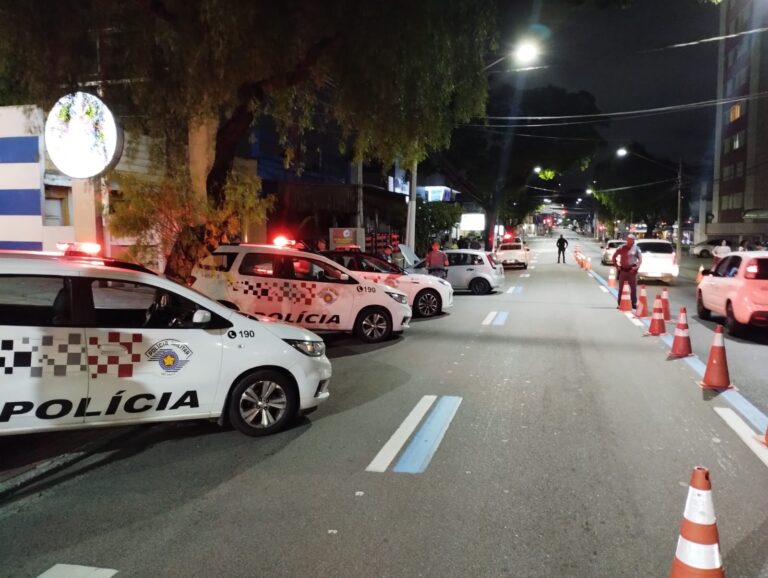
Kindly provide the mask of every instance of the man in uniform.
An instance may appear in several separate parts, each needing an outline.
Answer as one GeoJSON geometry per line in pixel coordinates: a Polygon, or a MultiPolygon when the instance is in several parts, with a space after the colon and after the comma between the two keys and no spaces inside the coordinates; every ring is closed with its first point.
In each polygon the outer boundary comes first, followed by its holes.
{"type": "Polygon", "coordinates": [[[431,250],[427,255],[425,261],[425,265],[430,275],[438,276],[443,279],[447,277],[448,258],[446,254],[440,250],[439,242],[434,241],[431,246],[431,250]]]}
{"type": "Polygon", "coordinates": [[[629,284],[631,296],[632,308],[636,310],[637,304],[636,286],[637,284],[637,273],[642,262],[642,254],[639,248],[635,243],[635,236],[631,234],[627,236],[626,243],[615,252],[612,260],[612,264],[619,271],[618,278],[618,302],[620,307],[623,288],[625,283],[629,284]]]}
{"type": "Polygon", "coordinates": [[[385,245],[382,252],[380,256],[384,260],[389,263],[393,263],[393,256],[392,258],[393,249],[391,245],[385,245]]]}
{"type": "Polygon", "coordinates": [[[568,245],[568,241],[564,238],[562,233],[556,243],[558,251],[558,263],[560,263],[560,258],[562,254],[563,265],[566,262],[565,257],[565,250],[568,245]]]}

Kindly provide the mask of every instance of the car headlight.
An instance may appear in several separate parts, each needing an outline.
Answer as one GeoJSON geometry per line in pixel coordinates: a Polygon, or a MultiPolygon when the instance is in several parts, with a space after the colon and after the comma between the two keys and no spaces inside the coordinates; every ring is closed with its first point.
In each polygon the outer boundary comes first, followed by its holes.
{"type": "Polygon", "coordinates": [[[389,296],[399,303],[408,305],[408,300],[406,296],[406,295],[398,293],[392,292],[386,292],[389,296]]]}
{"type": "Polygon", "coordinates": [[[449,287],[451,286],[450,283],[445,280],[441,279],[438,278],[437,281],[441,284],[449,287]]]}
{"type": "Polygon", "coordinates": [[[326,349],[325,345],[323,341],[318,341],[298,340],[284,339],[284,341],[302,353],[312,357],[320,357],[325,353],[326,349]]]}

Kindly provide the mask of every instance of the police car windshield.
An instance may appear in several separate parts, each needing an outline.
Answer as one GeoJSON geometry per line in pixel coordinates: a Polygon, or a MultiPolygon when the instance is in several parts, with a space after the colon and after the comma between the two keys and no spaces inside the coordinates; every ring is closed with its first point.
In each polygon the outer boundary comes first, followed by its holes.
{"type": "Polygon", "coordinates": [[[360,255],[360,265],[364,271],[371,271],[385,273],[392,273],[401,274],[405,272],[397,266],[377,257],[369,255],[360,255]]]}

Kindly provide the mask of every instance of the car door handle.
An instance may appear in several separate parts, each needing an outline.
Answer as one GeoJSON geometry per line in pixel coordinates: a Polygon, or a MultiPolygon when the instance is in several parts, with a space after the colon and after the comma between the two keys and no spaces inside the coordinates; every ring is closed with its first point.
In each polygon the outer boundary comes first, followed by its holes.
{"type": "Polygon", "coordinates": [[[104,344],[98,346],[100,353],[106,355],[119,355],[128,353],[128,349],[124,346],[120,344],[104,344]]]}
{"type": "Polygon", "coordinates": [[[465,270],[469,271],[473,271],[476,269],[472,268],[468,268],[465,270]]]}

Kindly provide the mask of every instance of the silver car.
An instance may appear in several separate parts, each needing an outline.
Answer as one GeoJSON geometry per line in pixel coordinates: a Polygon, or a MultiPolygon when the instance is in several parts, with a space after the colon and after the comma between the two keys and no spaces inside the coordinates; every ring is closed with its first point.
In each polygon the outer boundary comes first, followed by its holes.
{"type": "MultiPolygon", "coordinates": [[[[445,250],[449,263],[447,274],[447,280],[455,290],[468,290],[477,295],[490,293],[494,290],[500,288],[504,282],[504,271],[502,265],[496,262],[492,254],[481,250],[463,249],[445,250]]],[[[427,273],[423,259],[419,259],[413,266],[413,273],[427,273]]],[[[413,260],[415,256],[409,248],[401,246],[401,251],[413,260]]]]}
{"type": "Polygon", "coordinates": [[[624,240],[609,240],[602,248],[603,250],[601,260],[603,265],[611,265],[613,257],[617,249],[625,244],[627,242],[624,240]]]}

